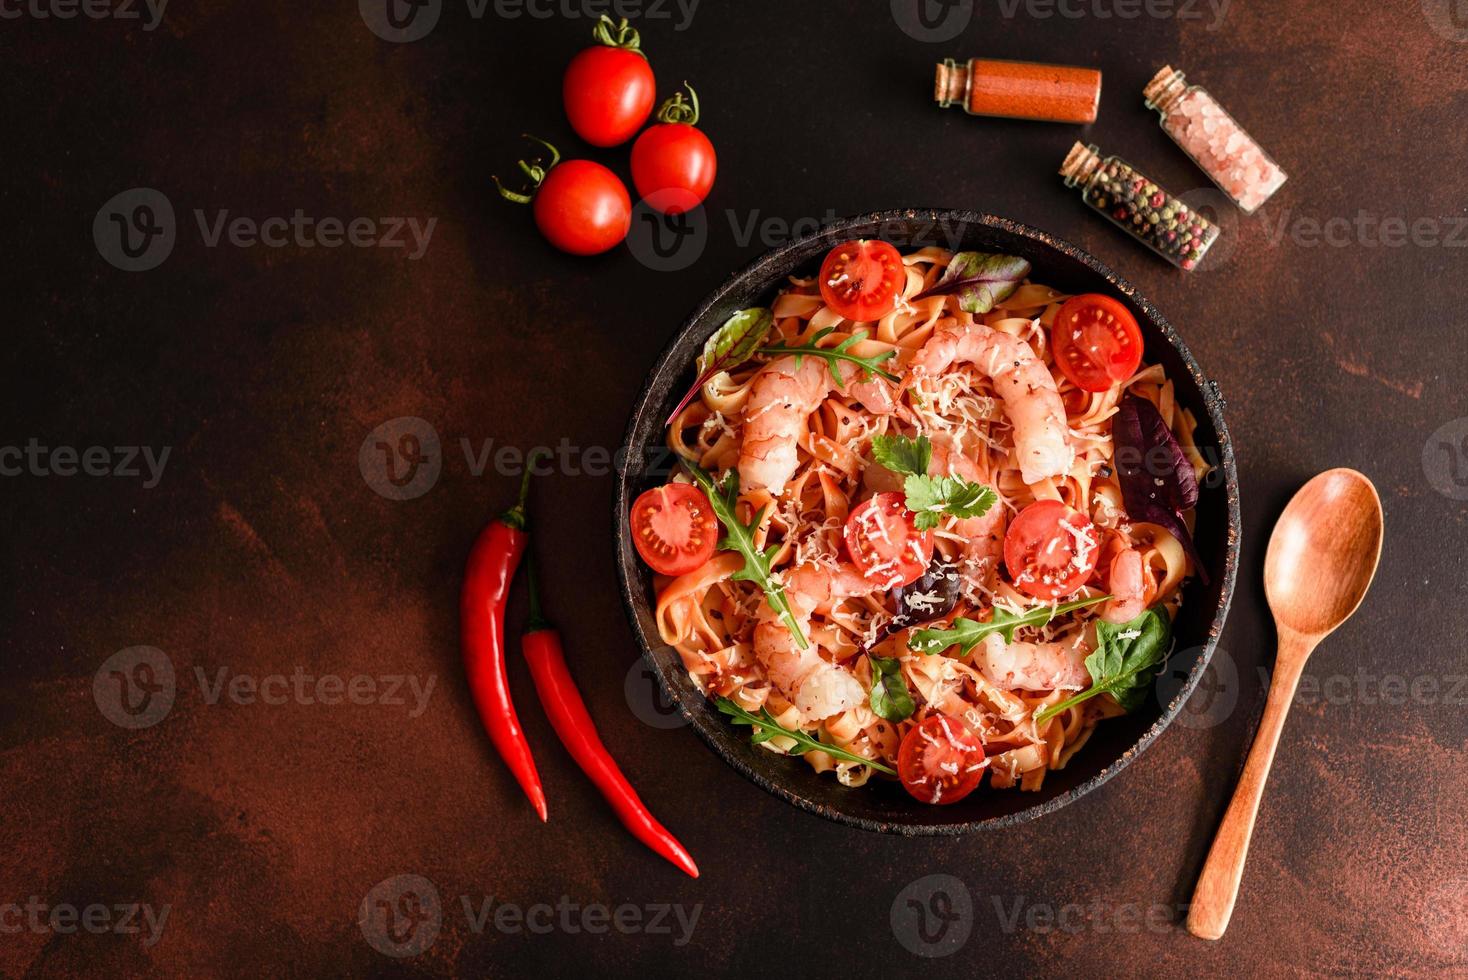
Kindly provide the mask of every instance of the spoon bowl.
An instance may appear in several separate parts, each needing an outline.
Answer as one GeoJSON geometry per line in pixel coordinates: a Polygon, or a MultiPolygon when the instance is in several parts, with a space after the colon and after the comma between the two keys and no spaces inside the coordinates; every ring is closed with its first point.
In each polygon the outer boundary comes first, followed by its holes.
{"type": "Polygon", "coordinates": [[[1377,570],[1384,528],[1380,501],[1372,482],[1356,470],[1335,469],[1319,474],[1300,489],[1282,513],[1268,546],[1264,573],[1266,596],[1279,628],[1323,639],[1354,613],[1362,601],[1377,570]]]}

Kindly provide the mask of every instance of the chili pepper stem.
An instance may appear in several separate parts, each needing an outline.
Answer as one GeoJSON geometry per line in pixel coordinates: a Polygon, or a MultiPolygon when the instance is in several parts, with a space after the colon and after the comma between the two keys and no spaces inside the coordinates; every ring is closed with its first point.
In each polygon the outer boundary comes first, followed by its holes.
{"type": "Polygon", "coordinates": [[[515,506],[503,513],[500,518],[501,522],[512,529],[522,531],[526,530],[527,524],[526,507],[530,482],[536,462],[543,454],[537,451],[532,453],[527,459],[518,498],[515,506]]]}
{"type": "Polygon", "coordinates": [[[525,575],[529,592],[529,613],[524,630],[526,634],[548,630],[552,629],[552,625],[544,617],[540,603],[536,579],[533,552],[527,549],[525,563],[525,575]]]}

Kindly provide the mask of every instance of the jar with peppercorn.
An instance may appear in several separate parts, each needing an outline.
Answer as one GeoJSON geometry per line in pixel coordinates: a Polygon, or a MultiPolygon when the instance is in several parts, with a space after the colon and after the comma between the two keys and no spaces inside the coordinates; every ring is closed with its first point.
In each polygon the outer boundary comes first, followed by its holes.
{"type": "Polygon", "coordinates": [[[1193,271],[1219,236],[1218,227],[1129,164],[1115,156],[1101,157],[1098,146],[1076,143],[1061,166],[1060,173],[1068,187],[1080,187],[1085,202],[1153,251],[1184,271],[1193,271]]]}

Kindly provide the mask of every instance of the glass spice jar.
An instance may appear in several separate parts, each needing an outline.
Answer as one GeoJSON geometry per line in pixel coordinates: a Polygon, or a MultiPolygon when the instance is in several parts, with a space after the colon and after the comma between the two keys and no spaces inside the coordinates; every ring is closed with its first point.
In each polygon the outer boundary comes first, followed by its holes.
{"type": "Polygon", "coordinates": [[[1102,82],[1102,72],[1092,69],[1050,64],[975,58],[961,64],[949,57],[937,66],[934,95],[938,106],[945,108],[960,104],[970,115],[1087,124],[1096,121],[1102,82]]]}
{"type": "Polygon", "coordinates": [[[1144,89],[1145,105],[1159,112],[1163,129],[1246,214],[1251,214],[1271,197],[1287,179],[1285,172],[1207,91],[1199,86],[1187,84],[1183,72],[1165,65],[1144,89]]]}
{"type": "Polygon", "coordinates": [[[1184,271],[1192,271],[1215,242],[1220,231],[1217,226],[1117,156],[1101,157],[1097,146],[1076,142],[1059,170],[1068,187],[1080,187],[1085,202],[1162,257],[1184,271]]]}

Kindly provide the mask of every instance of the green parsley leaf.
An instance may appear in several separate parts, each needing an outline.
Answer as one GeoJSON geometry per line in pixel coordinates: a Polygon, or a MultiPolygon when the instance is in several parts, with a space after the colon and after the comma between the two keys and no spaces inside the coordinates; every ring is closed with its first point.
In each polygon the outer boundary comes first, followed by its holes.
{"type": "Polygon", "coordinates": [[[1013,642],[1016,629],[1029,626],[1043,626],[1052,619],[1078,609],[1097,604],[1111,598],[1108,594],[1061,604],[1055,607],[1041,606],[1022,612],[1016,612],[995,604],[991,619],[985,623],[962,617],[955,620],[949,629],[929,628],[916,631],[909,639],[908,647],[928,655],[935,654],[954,646],[959,646],[959,657],[967,656],[988,634],[997,633],[1007,642],[1013,642]]]}
{"type": "Polygon", "coordinates": [[[926,475],[931,462],[932,450],[930,441],[925,435],[913,439],[899,434],[875,436],[872,441],[873,458],[878,464],[895,473],[926,475]]]}
{"type": "Polygon", "coordinates": [[[843,761],[858,763],[891,775],[896,775],[894,770],[882,763],[864,757],[837,746],[822,742],[805,732],[785,728],[777,722],[766,708],[761,708],[760,715],[755,715],[728,698],[719,697],[714,700],[718,710],[731,718],[734,724],[750,725],[754,727],[750,742],[757,745],[782,736],[790,739],[797,744],[789,750],[789,754],[802,755],[810,751],[819,750],[843,761]]]}
{"type": "Polygon", "coordinates": [[[971,483],[957,477],[947,476],[936,477],[913,474],[907,477],[904,486],[907,508],[915,514],[915,525],[919,531],[935,528],[943,514],[962,518],[982,517],[999,498],[994,490],[981,484],[971,483]]]}
{"type": "Polygon", "coordinates": [[[725,529],[725,534],[717,544],[719,550],[737,552],[745,558],[744,566],[731,577],[735,580],[755,582],[765,593],[767,602],[790,631],[799,649],[808,649],[809,643],[794,615],[782,585],[772,572],[771,563],[780,549],[778,545],[772,545],[762,551],[754,545],[754,533],[764,517],[764,509],[755,514],[748,524],[741,522],[737,515],[739,486],[737,473],[730,470],[721,486],[715,483],[711,475],[689,460],[683,460],[684,464],[708,498],[713,510],[725,529]]]}
{"type": "Polygon", "coordinates": [[[915,710],[915,705],[902,673],[900,659],[879,657],[869,654],[868,659],[872,667],[873,685],[869,700],[871,709],[879,716],[889,721],[898,722],[910,717],[915,710]]]}
{"type": "Polygon", "coordinates": [[[1035,717],[1041,723],[1061,712],[1096,695],[1110,693],[1126,712],[1135,711],[1144,701],[1158,668],[1165,662],[1171,643],[1171,624],[1167,615],[1154,606],[1126,624],[1117,625],[1103,621],[1096,622],[1097,649],[1084,661],[1093,682],[1090,688],[1066,700],[1045,709],[1035,717]]]}

